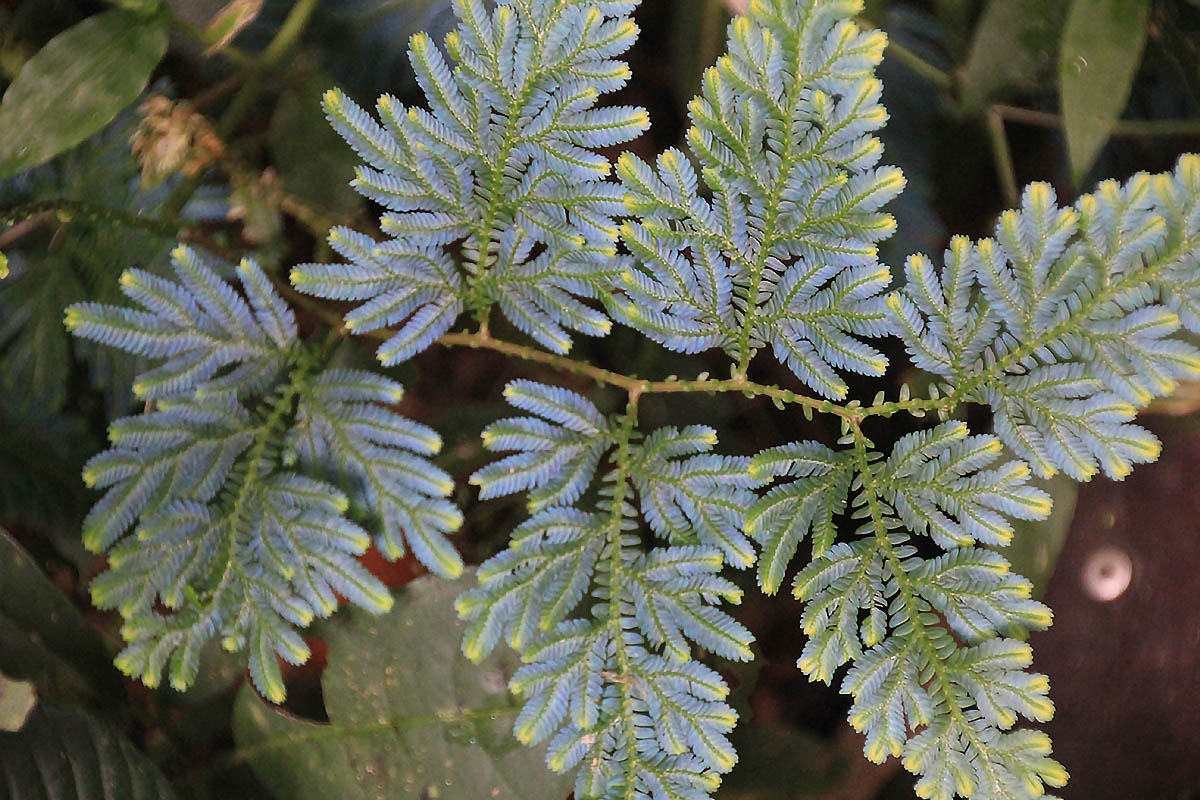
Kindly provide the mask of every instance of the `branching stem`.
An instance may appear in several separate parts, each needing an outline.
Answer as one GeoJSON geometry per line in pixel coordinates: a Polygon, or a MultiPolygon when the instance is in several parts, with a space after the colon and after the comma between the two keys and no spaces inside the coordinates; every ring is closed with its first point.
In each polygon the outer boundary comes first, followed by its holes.
{"type": "Polygon", "coordinates": [[[863,413],[862,409],[841,406],[829,401],[805,396],[787,389],[752,382],[741,376],[722,380],[712,379],[681,380],[673,379],[652,381],[603,369],[579,360],[493,337],[485,331],[474,333],[452,333],[443,335],[438,341],[442,346],[487,349],[524,360],[549,366],[561,371],[590,378],[600,383],[622,389],[634,396],[645,394],[712,393],[739,392],[749,397],[767,397],[780,403],[800,405],[821,413],[826,413],[849,418],[859,418],[863,413]]]}

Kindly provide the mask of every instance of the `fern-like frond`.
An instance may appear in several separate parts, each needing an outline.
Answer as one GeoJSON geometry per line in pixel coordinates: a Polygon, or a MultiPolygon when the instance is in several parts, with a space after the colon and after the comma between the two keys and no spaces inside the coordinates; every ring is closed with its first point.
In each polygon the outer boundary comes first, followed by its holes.
{"type": "Polygon", "coordinates": [[[1023,462],[1013,461],[996,470],[983,471],[1001,455],[1003,449],[999,439],[989,435],[968,436],[966,424],[950,421],[934,428],[908,435],[899,441],[880,471],[879,479],[888,485],[884,495],[908,529],[916,533],[928,533],[938,545],[946,549],[968,546],[978,541],[990,545],[1008,545],[1013,531],[1007,517],[1025,520],[1045,519],[1051,508],[1050,496],[1027,484],[1031,471],[1023,462]]]}
{"type": "Polygon", "coordinates": [[[251,260],[239,265],[240,294],[194,252],[180,247],[173,256],[177,283],[132,269],[121,278],[122,290],[145,310],[82,303],[67,309],[67,324],[76,335],[146,356],[159,364],[138,378],[139,393],[154,399],[147,412],[115,421],[110,428],[111,448],[89,460],[83,474],[90,487],[107,490],[84,521],[84,542],[93,552],[107,552],[109,569],[91,583],[94,603],[121,612],[126,646],[116,658],[121,670],[153,687],[166,669],[171,684],[182,691],[195,679],[200,651],[215,636],[230,650],[248,649],[250,673],[260,692],[277,703],[285,697],[278,659],[300,664],[310,654],[297,629],[336,610],[341,597],[378,614],[391,607],[390,593],[356,559],[371,543],[371,532],[350,519],[366,519],[384,553],[396,555],[406,540],[429,568],[442,574],[457,575],[462,565],[442,534],[457,527],[460,515],[445,499],[452,481],[425,458],[441,446],[437,435],[385,407],[400,398],[400,386],[380,376],[322,367],[320,355],[298,341],[294,317],[264,274],[251,260]]]}
{"type": "Polygon", "coordinates": [[[349,261],[333,265],[300,265],[291,271],[291,282],[300,290],[326,298],[364,302],[345,316],[346,329],[356,332],[367,332],[398,324],[399,330],[379,347],[379,357],[385,364],[398,363],[425,349],[451,326],[463,308],[463,285],[449,256],[439,246],[424,246],[395,241],[378,244],[365,235],[340,227],[330,231],[329,241],[334,250],[349,261]]]}
{"type": "Polygon", "coordinates": [[[232,390],[240,394],[258,392],[273,383],[284,368],[296,336],[295,321],[253,262],[245,261],[238,269],[249,303],[215,273],[212,266],[195,251],[180,247],[173,252],[173,266],[178,283],[133,268],[120,276],[121,290],[145,310],[127,309],[93,303],[77,303],[66,310],[66,327],[77,336],[161,362],[155,369],[139,375],[133,386],[136,396],[149,400],[179,395],[203,386],[206,391],[232,390]]]}
{"type": "Polygon", "coordinates": [[[1061,470],[1077,480],[1088,480],[1100,469],[1116,480],[1128,475],[1133,464],[1155,460],[1160,450],[1156,438],[1132,422],[1138,408],[1173,390],[1179,380],[1200,374],[1200,349],[1174,335],[1182,329],[1200,331],[1200,319],[1190,311],[1199,290],[1195,276],[1200,240],[1200,158],[1185,155],[1172,175],[1136,175],[1123,185],[1109,180],[1068,208],[1060,208],[1049,185],[1033,184],[1025,192],[1020,209],[1001,215],[994,237],[974,244],[962,237],[953,240],[940,273],[924,256],[912,256],[906,266],[908,285],[887,300],[914,362],[945,379],[944,391],[958,400],[987,403],[994,410],[996,433],[1041,476],[1061,470]]]}
{"type": "Polygon", "coordinates": [[[757,498],[750,490],[761,483],[750,474],[748,458],[717,455],[710,452],[717,442],[716,431],[705,426],[690,426],[684,429],[662,428],[647,437],[638,451],[641,457],[632,466],[631,477],[639,495],[642,514],[654,532],[672,543],[699,543],[721,550],[726,562],[739,569],[750,566],[756,559],[755,549],[743,534],[745,511],[757,498]]]}
{"type": "Polygon", "coordinates": [[[665,151],[654,168],[628,153],[619,160],[618,172],[628,192],[626,206],[640,217],[624,225],[622,238],[640,265],[621,274],[623,297],[610,303],[616,318],[670,348],[688,353],[721,346],[743,372],[754,353],[767,345],[805,384],[826,397],[843,398],[848,390],[839,370],[879,376],[888,364],[881,352],[860,340],[890,332],[882,294],[892,280],[889,270],[878,263],[876,243],[892,234],[894,221],[879,209],[905,186],[900,170],[877,166],[883,148],[872,134],[887,120],[874,72],[887,40],[881,32],[860,32],[851,20],[862,4],[821,0],[760,0],[730,25],[729,52],[705,75],[701,94],[692,101],[688,141],[702,174],[678,150],[665,151]],[[712,199],[699,190],[702,181],[712,199]]]}
{"type": "Polygon", "coordinates": [[[741,590],[718,574],[727,559],[747,567],[755,555],[741,533],[745,509],[753,500],[749,460],[711,454],[716,438],[710,428],[662,428],[636,443],[631,415],[609,422],[582,396],[560,389],[517,380],[505,392],[511,404],[544,417],[502,419],[483,432],[490,449],[520,451],[480,470],[472,479],[489,496],[529,490],[532,516],[514,532],[508,548],[480,566],[479,586],[459,598],[459,613],[469,621],[463,652],[478,660],[504,638],[527,662],[510,684],[525,700],[514,733],[526,744],[549,740],[548,763],[556,771],[578,770],[576,796],[583,798],[706,798],[737,759],[727,737],[737,716],[724,701],[729,689],[718,674],[694,661],[695,646],[733,660],[749,659],[751,635],[716,605],[740,601],[741,590]],[[587,509],[581,507],[605,453],[611,465],[587,509]],[[638,508],[654,538],[648,550],[642,545],[638,508]]]}
{"type": "Polygon", "coordinates": [[[408,547],[427,569],[446,578],[457,578],[463,571],[462,560],[446,536],[459,528],[463,518],[458,508],[447,499],[455,488],[453,478],[427,459],[441,450],[441,438],[436,432],[385,407],[402,397],[402,386],[382,376],[360,370],[328,369],[299,389],[295,420],[285,440],[284,463],[297,462],[305,469],[328,477],[346,492],[355,511],[370,520],[379,551],[390,560],[402,557],[408,547]]]}
{"type": "Polygon", "coordinates": [[[495,462],[476,472],[471,478],[472,483],[479,486],[481,500],[528,490],[530,511],[573,504],[592,482],[601,457],[613,444],[608,423],[594,406],[584,398],[570,391],[522,380],[509,383],[504,395],[513,406],[545,418],[520,417],[504,419],[491,424],[482,433],[484,445],[490,450],[519,452],[495,462]]]}
{"type": "Polygon", "coordinates": [[[755,502],[746,515],[745,528],[762,545],[758,574],[759,585],[767,594],[775,594],[801,541],[811,530],[813,557],[819,556],[831,546],[837,534],[835,519],[844,509],[854,471],[847,457],[815,442],[801,442],[770,449],[755,456],[750,466],[750,474],[771,481],[785,476],[796,479],[775,486],[755,502]]]}
{"type": "MultiPolygon", "coordinates": [[[[866,736],[865,753],[874,762],[898,755],[919,776],[919,796],[949,799],[958,795],[994,798],[1029,798],[1066,781],[1065,771],[1049,758],[1049,740],[1040,734],[1010,730],[1020,718],[1046,722],[1053,713],[1046,677],[1029,671],[1032,651],[1019,639],[1050,624],[1050,609],[1031,599],[1031,583],[1012,573],[1000,554],[973,546],[974,542],[1005,543],[1012,533],[1008,518],[1041,519],[1050,511],[1049,497],[1029,485],[1030,469],[1021,461],[990,469],[1003,450],[995,436],[969,436],[963,423],[949,422],[901,438],[887,458],[867,450],[864,439],[838,462],[856,474],[853,518],[864,520],[854,541],[834,543],[797,574],[793,593],[806,604],[801,621],[808,639],[798,665],[810,677],[830,683],[841,664],[852,662],[840,689],[853,697],[850,723],[866,736]],[[911,541],[913,534],[926,534],[947,552],[925,559],[911,541]]],[[[806,472],[829,470],[832,453],[809,443],[799,454],[807,457],[806,472]]]]}
{"type": "Polygon", "coordinates": [[[386,94],[378,102],[379,122],[336,90],[327,94],[324,107],[332,124],[366,161],[353,185],[363,194],[388,209],[381,222],[391,240],[381,245],[346,231],[336,231],[330,240],[349,263],[299,266],[291,275],[297,288],[319,296],[364,302],[345,319],[352,330],[366,331],[398,325],[401,329],[378,349],[382,363],[395,364],[423,349],[451,326],[464,306],[480,316],[496,304],[513,324],[552,351],[565,352],[571,345],[570,331],[602,336],[611,328],[607,317],[581,300],[598,297],[616,262],[614,216],[622,211],[620,187],[605,181],[611,169],[608,160],[594,150],[637,138],[649,125],[645,110],[629,107],[597,108],[598,96],[624,86],[629,69],[616,59],[632,45],[638,30],[628,15],[636,3],[586,0],[502,0],[489,8],[480,0],[456,0],[452,6],[461,24],[445,39],[454,67],[425,33],[412,37],[409,55],[428,108],[404,108],[386,94]],[[451,250],[462,255],[459,267],[450,259],[451,250]]]}

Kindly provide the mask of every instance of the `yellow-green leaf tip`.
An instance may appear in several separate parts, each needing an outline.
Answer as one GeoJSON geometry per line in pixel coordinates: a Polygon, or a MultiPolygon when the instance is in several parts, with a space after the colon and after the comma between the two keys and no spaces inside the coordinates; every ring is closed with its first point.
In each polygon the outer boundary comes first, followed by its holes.
{"type": "Polygon", "coordinates": [[[286,698],[286,691],[282,684],[272,680],[269,685],[265,687],[264,695],[267,700],[276,705],[282,704],[286,698]]]}
{"type": "Polygon", "coordinates": [[[68,331],[74,331],[82,322],[82,315],[78,309],[68,307],[65,312],[64,325],[68,331]]]}
{"type": "Polygon", "coordinates": [[[901,751],[899,746],[896,743],[890,744],[881,739],[877,739],[866,746],[864,752],[868,760],[878,764],[883,763],[889,755],[899,756],[901,751]]]}
{"type": "Polygon", "coordinates": [[[1053,612],[1048,606],[1042,606],[1025,612],[1022,615],[1030,626],[1043,627],[1049,627],[1053,620],[1053,612]]]}

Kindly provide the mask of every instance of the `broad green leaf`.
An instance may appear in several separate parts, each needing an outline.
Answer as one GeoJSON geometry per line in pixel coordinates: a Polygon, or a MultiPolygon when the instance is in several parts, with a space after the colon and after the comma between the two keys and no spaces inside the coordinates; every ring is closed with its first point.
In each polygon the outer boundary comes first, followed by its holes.
{"type": "Polygon", "coordinates": [[[0,670],[13,678],[33,680],[42,695],[71,698],[86,696],[102,697],[112,692],[118,675],[98,634],[86,621],[65,595],[54,586],[23,548],[6,532],[0,529],[0,670]]]}
{"type": "Polygon", "coordinates": [[[1053,75],[1056,54],[1067,6],[1060,2],[1047,3],[1042,0],[991,0],[975,27],[966,61],[960,73],[960,94],[964,109],[974,111],[1010,91],[1030,90],[1037,87],[1041,78],[1053,75]]]}
{"type": "Polygon", "coordinates": [[[1082,182],[1107,141],[1114,125],[1126,106],[1133,81],[1139,68],[1146,39],[1150,0],[1073,0],[1064,29],[1059,61],[1060,89],[1066,139],[1073,177],[1077,184],[1082,182]]]}
{"type": "Polygon", "coordinates": [[[0,797],[33,798],[40,800],[169,800],[175,796],[169,785],[153,763],[114,730],[85,714],[40,706],[30,717],[19,733],[0,733],[0,797]],[[17,787],[14,795],[4,794],[4,787],[17,787]]]}
{"type": "Polygon", "coordinates": [[[0,279],[8,277],[9,272],[8,261],[8,257],[0,250],[0,279]]]}
{"type": "Polygon", "coordinates": [[[167,22],[162,15],[147,17],[119,8],[90,17],[52,39],[22,67],[0,103],[0,179],[43,163],[99,131],[140,94],[167,48],[167,22]]]}
{"type": "Polygon", "coordinates": [[[85,549],[78,530],[89,505],[94,500],[79,478],[84,462],[96,446],[97,438],[90,434],[82,416],[53,414],[38,405],[39,398],[29,398],[27,385],[16,378],[24,375],[24,370],[11,370],[12,361],[0,356],[0,438],[0,525],[24,526],[39,532],[59,556],[76,567],[79,572],[86,572],[95,564],[96,556],[85,549]]]}
{"type": "Polygon", "coordinates": [[[0,673],[0,732],[15,732],[21,730],[33,709],[36,703],[36,689],[31,682],[13,680],[0,673]]]}
{"type": "Polygon", "coordinates": [[[72,362],[69,337],[62,323],[63,309],[72,302],[89,297],[87,288],[69,262],[56,252],[47,254],[30,268],[27,261],[21,263],[21,268],[5,286],[0,298],[0,309],[13,315],[11,323],[0,318],[0,385],[17,390],[15,408],[44,413],[60,410],[67,398],[69,378],[72,362]]]}
{"type": "Polygon", "coordinates": [[[389,615],[377,618],[351,611],[323,628],[329,648],[329,663],[323,678],[323,694],[330,722],[325,724],[300,719],[267,705],[249,687],[240,694],[234,712],[234,731],[240,754],[279,800],[415,800],[438,797],[489,800],[561,800],[569,794],[571,781],[546,769],[543,751],[521,747],[511,733],[518,706],[506,689],[507,680],[520,662],[506,650],[476,666],[460,654],[463,626],[453,609],[460,585],[427,577],[406,586],[389,615]]]}

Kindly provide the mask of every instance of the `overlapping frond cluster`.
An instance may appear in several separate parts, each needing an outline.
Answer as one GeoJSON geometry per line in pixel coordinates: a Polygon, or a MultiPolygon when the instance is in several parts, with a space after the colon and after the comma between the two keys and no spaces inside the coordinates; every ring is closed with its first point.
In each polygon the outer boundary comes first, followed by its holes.
{"type": "Polygon", "coordinates": [[[496,304],[513,324],[551,350],[564,353],[571,345],[570,331],[602,336],[612,327],[604,314],[580,300],[599,296],[617,265],[615,215],[622,211],[622,189],[606,179],[611,164],[594,149],[630,141],[649,126],[645,110],[629,107],[596,107],[599,96],[624,86],[630,71],[617,58],[632,45],[638,30],[628,15],[637,3],[630,0],[501,0],[490,9],[482,0],[455,0],[453,6],[461,24],[445,40],[454,68],[425,33],[412,37],[409,55],[429,108],[404,108],[386,94],[378,101],[379,122],[339,92],[331,91],[324,101],[331,123],[366,161],[353,185],[388,210],[380,222],[391,239],[381,244],[347,230],[334,229],[330,241],[347,263],[302,265],[291,272],[295,287],[318,296],[362,303],[346,316],[347,327],[359,333],[398,325],[398,329],[377,351],[384,364],[401,362],[429,346],[467,308],[481,318],[496,304]]]}
{"type": "Polygon", "coordinates": [[[83,476],[90,487],[107,490],[85,520],[84,541],[92,551],[108,553],[109,569],[90,586],[95,604],[122,612],[126,645],[116,661],[123,671],[154,687],[166,667],[171,685],[182,691],[195,679],[201,648],[216,636],[230,650],[248,649],[251,675],[262,694],[279,702],[285,693],[276,656],[295,664],[306,660],[310,652],[297,630],[337,609],[339,596],[378,614],[393,603],[387,589],[355,559],[370,545],[372,529],[384,553],[398,554],[404,539],[431,570],[455,577],[462,567],[443,535],[459,526],[459,513],[443,499],[453,482],[425,458],[441,445],[436,434],[386,408],[400,398],[401,387],[383,376],[323,367],[321,356],[298,341],[294,317],[258,266],[247,260],[238,267],[240,294],[195,253],[182,247],[173,253],[176,282],[134,269],[121,276],[122,290],[141,310],[85,303],[67,309],[67,325],[75,335],[152,359],[158,365],[138,377],[134,389],[151,403],[145,413],[117,420],[110,427],[111,448],[89,460],[83,476]],[[351,519],[369,519],[365,528],[351,519]]]}
{"type": "MultiPolygon", "coordinates": [[[[1047,678],[1032,672],[1026,633],[1049,626],[1051,615],[996,551],[1013,537],[1012,521],[1045,518],[1051,503],[1030,476],[1119,477],[1158,455],[1158,441],[1132,422],[1138,408],[1200,371],[1200,351],[1175,334],[1200,331],[1200,156],[1183,157],[1174,173],[1107,183],[1063,209],[1047,185],[1033,184],[988,240],[953,239],[941,270],[920,254],[907,260],[905,285],[897,291],[875,248],[895,227],[881,207],[905,186],[900,170],[879,166],[884,112],[875,71],[887,39],[853,24],[861,0],[756,0],[730,27],[729,52],[706,75],[691,108],[690,156],[669,149],[652,165],[624,154],[615,183],[598,148],[631,140],[649,125],[644,110],[596,106],[629,77],[618,57],[634,42],[633,0],[453,0],[459,26],[445,41],[452,65],[426,35],[413,37],[409,53],[428,108],[406,108],[384,95],[375,118],[336,91],[325,97],[329,119],[365,160],[354,185],[384,207],[385,242],[339,227],[329,237],[343,264],[296,266],[290,278],[305,293],[356,304],[344,321],[354,333],[392,329],[377,355],[393,365],[423,350],[471,311],[484,330],[492,306],[548,350],[566,352],[573,332],[604,335],[612,316],[677,352],[723,349],[734,362],[730,381],[642,381],[479,335],[469,341],[575,369],[628,392],[625,412],[607,416],[579,393],[526,380],[510,382],[504,396],[525,415],[498,420],[483,432],[484,447],[504,455],[471,476],[483,499],[527,492],[529,515],[457,604],[468,625],[463,652],[478,660],[504,641],[525,660],[510,686],[524,701],[514,732],[523,743],[547,743],[550,767],[575,773],[578,800],[706,800],[737,759],[727,735],[736,722],[725,681],[701,657],[750,658],[751,633],[718,607],[742,594],[720,571],[757,565],[763,591],[778,592],[806,536],[812,541],[792,580],[807,641],[798,666],[815,681],[840,680],[871,760],[900,756],[924,798],[1032,798],[1067,779],[1044,734],[1014,726],[1051,717],[1047,678]],[[840,416],[839,449],[803,440],[744,457],[715,454],[716,432],[698,424],[639,433],[636,409],[643,393],[736,389],[840,416]],[[928,398],[838,406],[747,381],[749,362],[766,347],[817,395],[840,401],[849,391],[843,372],[882,375],[888,362],[866,339],[898,333],[916,365],[938,377],[928,398]],[[946,417],[965,401],[992,407],[996,435],[973,435],[956,420],[902,437],[886,455],[867,437],[876,418],[903,410],[946,417]]],[[[165,667],[177,688],[194,679],[200,647],[218,635],[229,649],[249,648],[253,680],[270,699],[283,697],[277,657],[299,662],[309,654],[296,630],[346,600],[383,612],[391,596],[355,559],[372,541],[390,558],[410,549],[432,572],[456,578],[463,566],[446,536],[459,526],[450,477],[427,460],[441,445],[436,433],[391,411],[401,387],[380,375],[326,366],[319,348],[299,343],[293,316],[252,261],[239,266],[240,293],[188,249],[176,251],[176,283],[135,269],[121,283],[142,311],[81,303],[67,310],[74,333],[156,361],[135,383],[147,412],[112,423],[113,448],[88,462],[85,480],[106,492],[86,521],[85,539],[111,566],[92,586],[96,602],[126,616],[121,667],[153,686],[165,667]]]]}
{"type": "Polygon", "coordinates": [[[478,586],[461,597],[458,610],[470,622],[463,649],[473,659],[483,658],[502,638],[522,655],[526,665],[512,677],[511,687],[525,699],[514,732],[526,744],[549,740],[548,763],[559,772],[578,768],[577,798],[706,798],[737,759],[727,737],[737,718],[725,701],[729,689],[720,675],[694,658],[695,647],[735,660],[749,659],[750,633],[715,606],[719,601],[738,602],[742,591],[718,573],[727,559],[739,567],[753,563],[754,553],[742,534],[744,510],[754,498],[747,459],[714,455],[715,433],[706,427],[661,428],[638,442],[631,416],[607,420],[587,399],[563,389],[517,380],[504,392],[513,405],[538,416],[504,419],[486,428],[483,439],[491,450],[516,451],[473,475],[485,498],[530,489],[531,518],[515,530],[508,548],[480,566],[478,586]],[[604,457],[611,468],[597,482],[597,468],[604,457]]]}
{"type": "Polygon", "coordinates": [[[1200,294],[1200,157],[1185,156],[1172,174],[1135,176],[1122,185],[1109,180],[1068,208],[1060,208],[1049,185],[1033,184],[1024,193],[1021,208],[1001,215],[993,238],[973,243],[961,236],[953,241],[940,272],[922,255],[911,256],[906,266],[908,285],[887,300],[915,363],[946,380],[942,391],[959,400],[989,404],[995,413],[996,430],[1006,444],[1045,477],[1060,470],[1078,480],[1088,480],[1101,468],[1110,478],[1123,479],[1135,464],[1154,460],[1159,455],[1159,441],[1132,422],[1138,408],[1174,390],[1178,380],[1200,374],[1200,351],[1174,334],[1183,331],[1200,332],[1200,319],[1195,312],[1200,294]]]}
{"type": "Polygon", "coordinates": [[[628,153],[619,160],[618,172],[629,192],[627,208],[639,217],[623,225],[623,240],[639,264],[622,274],[623,298],[611,304],[615,317],[672,349],[690,353],[722,347],[743,371],[754,353],[767,345],[806,384],[825,397],[843,399],[848,391],[839,369],[879,376],[888,365],[884,355],[860,339],[890,332],[883,295],[891,281],[890,271],[877,261],[877,242],[891,235],[895,221],[879,208],[902,190],[905,181],[899,169],[877,166],[883,147],[872,134],[887,121],[874,71],[887,41],[882,32],[861,32],[851,20],[862,4],[853,0],[755,0],[749,12],[731,25],[730,50],[704,77],[702,93],[692,101],[688,141],[701,173],[678,150],[665,151],[654,168],[628,153]]]}
{"type": "Polygon", "coordinates": [[[852,661],[841,690],[854,698],[849,721],[866,735],[865,754],[874,761],[901,755],[907,768],[921,776],[917,792],[923,797],[952,799],[956,794],[994,798],[1030,797],[1041,793],[1043,783],[1062,785],[1066,772],[1049,758],[1049,738],[1028,730],[1009,731],[1020,717],[1044,722],[1052,715],[1046,676],[1030,673],[1031,651],[1021,638],[1051,622],[1049,609],[1030,598],[1030,582],[1010,572],[1008,563],[996,551],[978,546],[1004,544],[1013,536],[1010,519],[1042,519],[1050,512],[1050,497],[1028,484],[1030,469],[1018,460],[993,467],[1004,449],[994,435],[970,436],[961,422],[950,422],[901,438],[886,459],[879,453],[835,451],[809,441],[767,451],[756,458],[752,470],[796,478],[772,489],[749,516],[763,522],[764,588],[773,592],[800,540],[812,530],[815,557],[794,577],[794,595],[806,603],[801,622],[808,639],[798,666],[813,679],[830,682],[839,666],[852,661]],[[830,516],[843,510],[848,499],[861,526],[853,540],[831,544],[830,516]],[[930,559],[919,555],[912,536],[927,535],[946,552],[930,559]]]}

